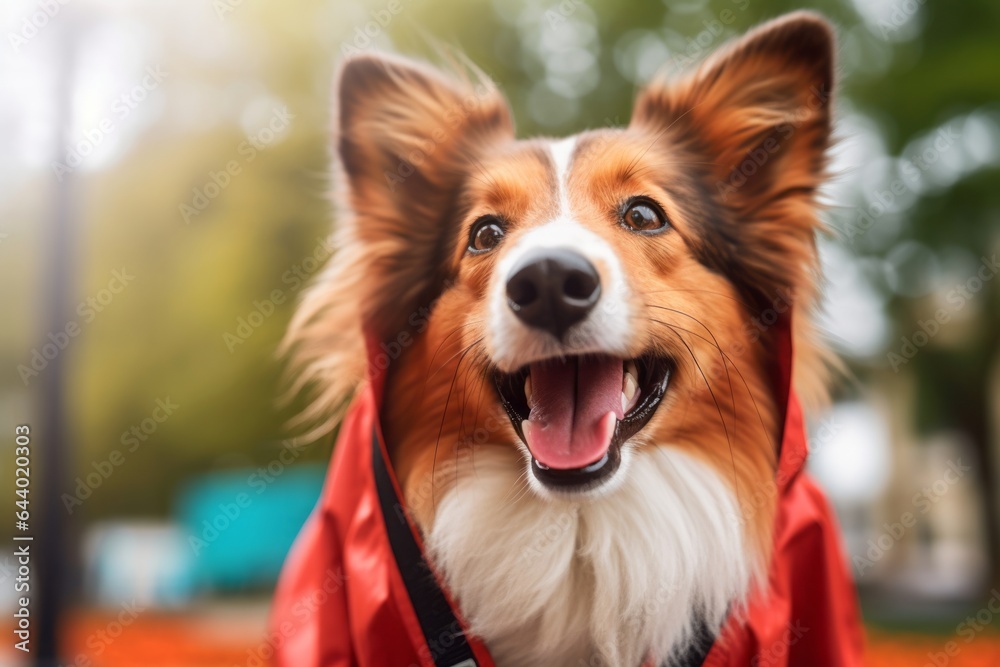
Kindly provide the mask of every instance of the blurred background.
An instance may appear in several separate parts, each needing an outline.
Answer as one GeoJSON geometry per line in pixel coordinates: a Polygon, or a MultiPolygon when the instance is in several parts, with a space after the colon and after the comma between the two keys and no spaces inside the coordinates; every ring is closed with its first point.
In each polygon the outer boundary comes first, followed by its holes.
{"type": "MultiPolygon", "coordinates": [[[[285,425],[297,406],[278,407],[281,365],[275,350],[300,292],[330,254],[328,115],[333,68],[343,55],[380,48],[432,59],[436,42],[460,47],[499,84],[513,108],[520,135],[564,134],[598,126],[627,124],[635,90],[661,67],[682,70],[749,26],[800,6],[777,0],[510,0],[309,0],[271,4],[239,0],[4,0],[0,14],[0,287],[4,298],[0,331],[0,473],[4,498],[15,503],[15,425],[31,425],[31,525],[26,533],[4,520],[0,535],[35,534],[33,597],[66,605],[60,616],[35,615],[33,642],[59,646],[58,665],[264,665],[271,651],[264,628],[269,596],[285,553],[319,493],[331,441],[295,446],[285,425]]],[[[836,505],[864,609],[873,665],[1000,665],[1000,488],[1000,277],[1000,5],[993,0],[826,0],[811,5],[831,18],[840,32],[838,131],[826,217],[835,234],[820,243],[828,280],[824,326],[851,369],[829,413],[814,418],[812,469],[836,505]]],[[[12,637],[17,563],[8,547],[0,551],[0,627],[12,637]]],[[[30,664],[6,639],[0,647],[0,665],[30,664]]]]}

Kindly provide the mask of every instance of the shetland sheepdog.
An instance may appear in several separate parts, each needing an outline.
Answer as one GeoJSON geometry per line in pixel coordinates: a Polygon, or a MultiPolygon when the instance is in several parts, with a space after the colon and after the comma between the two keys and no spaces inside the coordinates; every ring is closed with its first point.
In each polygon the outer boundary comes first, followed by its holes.
{"type": "Polygon", "coordinates": [[[772,544],[777,450],[784,407],[774,392],[775,331],[758,317],[777,302],[794,311],[795,387],[806,406],[822,402],[829,358],[810,320],[817,293],[817,190],[824,178],[831,128],[834,40],[829,24],[812,13],[796,13],[764,25],[719,49],[692,72],[654,79],[638,93],[628,127],[590,130],[568,138],[516,138],[511,113],[496,86],[467,62],[444,71],[395,56],[364,54],[342,64],[335,88],[334,152],[339,251],[304,300],[288,335],[300,383],[317,389],[303,418],[332,429],[353,393],[366,381],[366,336],[380,341],[389,361],[380,420],[395,472],[432,563],[470,625],[502,667],[602,664],[635,667],[648,658],[666,660],[690,642],[699,623],[713,632],[755,592],[767,570],[772,544]],[[766,499],[745,513],[742,496],[766,499]]]}

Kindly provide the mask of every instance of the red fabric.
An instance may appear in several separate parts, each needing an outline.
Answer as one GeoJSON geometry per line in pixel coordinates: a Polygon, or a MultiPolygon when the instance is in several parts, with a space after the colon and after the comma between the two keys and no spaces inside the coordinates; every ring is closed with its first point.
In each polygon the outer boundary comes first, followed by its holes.
{"type": "MultiPolygon", "coordinates": [[[[270,637],[277,667],[434,667],[433,662],[391,551],[376,491],[371,463],[371,436],[381,397],[383,374],[375,370],[343,422],[321,500],[287,559],[272,605],[270,637]]],[[[862,665],[862,634],[853,583],[842,556],[835,518],[821,491],[802,470],[807,454],[805,425],[797,399],[790,391],[791,345],[786,321],[779,334],[781,353],[775,384],[778,395],[788,395],[778,475],[779,498],[775,529],[775,546],[766,590],[753,599],[746,612],[730,618],[704,664],[708,667],[842,667],[862,665]]],[[[494,667],[482,643],[469,641],[482,667],[494,667]]]]}
{"type": "Polygon", "coordinates": [[[705,667],[793,667],[801,665],[812,667],[851,667],[863,665],[863,640],[853,581],[844,561],[835,517],[823,494],[809,476],[801,471],[808,454],[802,412],[793,394],[788,403],[782,453],[777,477],[780,495],[776,520],[774,550],[766,589],[752,600],[746,612],[730,618],[705,662],[705,667]]]}
{"type": "MultiPolygon", "coordinates": [[[[272,604],[268,642],[274,647],[274,664],[281,667],[435,667],[431,649],[427,646],[390,547],[376,488],[371,460],[372,432],[377,429],[387,462],[384,441],[377,419],[385,373],[372,366],[370,379],[349,410],[340,430],[320,501],[301,532],[285,562],[272,604]]],[[[471,637],[468,641],[481,667],[495,667],[483,644],[471,637]]],[[[379,351],[376,344],[369,346],[369,359],[376,359],[379,351]]],[[[399,497],[398,483],[393,479],[399,497]]]]}

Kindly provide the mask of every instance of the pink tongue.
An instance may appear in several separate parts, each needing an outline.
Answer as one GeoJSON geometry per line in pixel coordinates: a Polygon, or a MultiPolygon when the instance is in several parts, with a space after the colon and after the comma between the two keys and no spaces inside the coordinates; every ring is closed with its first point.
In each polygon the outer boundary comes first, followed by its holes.
{"type": "Polygon", "coordinates": [[[603,356],[544,361],[530,366],[532,396],[529,404],[530,414],[522,429],[529,449],[538,462],[551,468],[563,470],[581,468],[600,460],[609,448],[617,420],[623,418],[621,402],[623,374],[622,360],[603,356]]]}

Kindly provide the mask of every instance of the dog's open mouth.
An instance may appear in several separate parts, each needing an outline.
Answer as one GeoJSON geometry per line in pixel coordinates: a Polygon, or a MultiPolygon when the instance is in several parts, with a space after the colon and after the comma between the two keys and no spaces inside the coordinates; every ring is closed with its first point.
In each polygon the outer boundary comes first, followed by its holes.
{"type": "Polygon", "coordinates": [[[593,485],[616,472],[621,460],[621,445],[643,428],[655,412],[667,389],[671,370],[670,360],[650,355],[628,360],[605,355],[579,355],[534,362],[514,373],[497,373],[496,384],[501,401],[515,429],[532,455],[532,471],[541,482],[554,487],[576,487],[593,485]]]}

